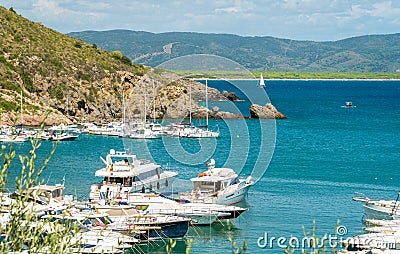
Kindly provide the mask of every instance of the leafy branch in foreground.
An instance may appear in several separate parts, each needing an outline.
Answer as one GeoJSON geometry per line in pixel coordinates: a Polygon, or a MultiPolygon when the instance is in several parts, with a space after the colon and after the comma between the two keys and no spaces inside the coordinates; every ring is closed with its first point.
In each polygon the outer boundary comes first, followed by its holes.
{"type": "MultiPolygon", "coordinates": [[[[6,223],[3,223],[0,229],[0,234],[3,240],[0,243],[0,253],[19,252],[27,249],[31,253],[65,253],[69,247],[72,239],[71,233],[77,231],[77,227],[73,225],[54,223],[50,219],[42,220],[38,220],[39,215],[43,213],[39,206],[41,202],[38,196],[37,190],[30,189],[44,181],[39,179],[55,151],[56,145],[54,145],[41,166],[36,170],[37,151],[41,145],[40,139],[30,139],[32,147],[28,155],[19,155],[19,159],[21,163],[21,175],[15,179],[16,190],[13,194],[2,193],[0,200],[1,207],[3,210],[7,209],[9,215],[6,223]]],[[[11,144],[7,146],[2,145],[0,154],[3,161],[0,173],[0,188],[4,189],[6,186],[8,173],[16,153],[11,144]]]]}
{"type": "MultiPolygon", "coordinates": [[[[325,233],[322,238],[318,237],[316,233],[316,222],[317,221],[313,220],[313,225],[311,231],[306,231],[304,225],[302,226],[304,237],[302,241],[302,247],[299,242],[290,240],[288,246],[283,248],[284,254],[293,254],[297,250],[301,248],[301,253],[306,254],[310,253],[311,254],[322,254],[330,252],[333,253],[338,253],[336,248],[338,243],[337,240],[338,240],[337,235],[332,236],[332,234],[328,239],[328,235],[325,233]],[[327,242],[329,243],[330,250],[328,247],[327,242]]],[[[339,224],[338,220],[335,227],[335,231],[337,234],[337,229],[339,224]]]]}

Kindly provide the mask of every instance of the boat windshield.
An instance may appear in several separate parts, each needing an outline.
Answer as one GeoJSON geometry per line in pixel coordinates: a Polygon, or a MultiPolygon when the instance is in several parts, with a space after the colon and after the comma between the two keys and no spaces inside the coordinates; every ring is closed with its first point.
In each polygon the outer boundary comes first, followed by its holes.
{"type": "Polygon", "coordinates": [[[230,185],[238,184],[240,182],[238,177],[237,177],[231,181],[230,185]]]}

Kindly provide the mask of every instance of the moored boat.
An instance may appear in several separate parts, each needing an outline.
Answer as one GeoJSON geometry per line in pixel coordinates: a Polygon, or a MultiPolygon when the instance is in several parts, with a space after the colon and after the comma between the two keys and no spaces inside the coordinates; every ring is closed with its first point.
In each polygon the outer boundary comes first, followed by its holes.
{"type": "Polygon", "coordinates": [[[178,173],[171,171],[166,171],[161,168],[161,166],[146,160],[139,160],[134,154],[123,152],[117,152],[113,149],[111,149],[109,154],[107,154],[106,159],[101,158],[105,165],[105,167],[100,169],[95,172],[95,176],[104,178],[102,182],[91,186],[90,195],[90,200],[97,202],[101,200],[108,201],[119,198],[120,199],[126,199],[130,192],[145,192],[154,190],[159,191],[166,188],[171,185],[174,180],[174,178],[178,173]]]}
{"type": "Polygon", "coordinates": [[[209,203],[230,205],[245,200],[249,189],[254,183],[250,176],[246,179],[239,179],[238,175],[230,168],[215,168],[215,159],[211,159],[209,163],[206,164],[209,169],[201,173],[196,177],[190,179],[193,185],[192,192],[184,193],[179,198],[192,202],[209,203]]]}

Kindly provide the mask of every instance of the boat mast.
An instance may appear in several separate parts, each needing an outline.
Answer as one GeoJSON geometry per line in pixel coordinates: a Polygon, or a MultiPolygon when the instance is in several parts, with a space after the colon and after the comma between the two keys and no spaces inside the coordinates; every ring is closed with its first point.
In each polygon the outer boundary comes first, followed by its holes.
{"type": "Polygon", "coordinates": [[[192,112],[192,105],[191,92],[192,94],[191,89],[191,84],[190,82],[189,89],[189,121],[191,126],[192,124],[192,114],[191,116],[192,112]]]}
{"type": "Polygon", "coordinates": [[[156,104],[155,103],[156,99],[155,101],[156,98],[155,93],[155,89],[154,78],[152,83],[153,85],[153,123],[154,123],[156,122],[155,117],[156,104]]]}
{"type": "Polygon", "coordinates": [[[146,126],[146,121],[147,107],[146,102],[147,92],[145,88],[144,104],[144,126],[146,126]]]}
{"type": "Polygon", "coordinates": [[[206,127],[208,130],[208,87],[207,78],[206,81],[206,127]]]}
{"type": "Polygon", "coordinates": [[[23,102],[22,91],[21,89],[20,96],[20,110],[21,108],[20,112],[21,116],[20,115],[21,121],[21,126],[22,124],[22,120],[23,116],[22,118],[23,111],[23,107],[22,109],[23,102]]]}

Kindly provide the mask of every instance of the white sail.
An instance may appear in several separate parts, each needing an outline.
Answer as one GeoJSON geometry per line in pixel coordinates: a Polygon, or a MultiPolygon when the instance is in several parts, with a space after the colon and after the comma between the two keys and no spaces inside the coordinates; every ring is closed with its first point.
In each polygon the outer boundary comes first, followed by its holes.
{"type": "Polygon", "coordinates": [[[262,75],[261,73],[259,84],[260,87],[265,87],[265,85],[264,80],[262,75]]]}

